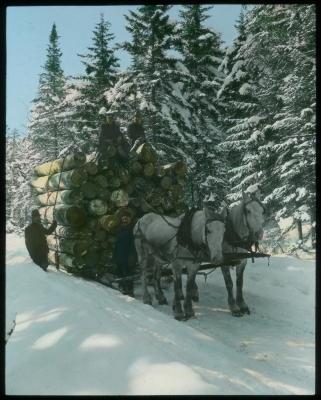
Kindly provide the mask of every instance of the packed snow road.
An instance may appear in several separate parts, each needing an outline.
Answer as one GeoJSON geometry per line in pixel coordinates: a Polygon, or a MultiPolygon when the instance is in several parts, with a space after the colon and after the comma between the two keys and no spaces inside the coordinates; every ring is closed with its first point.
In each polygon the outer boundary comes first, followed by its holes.
{"type": "MultiPolygon", "coordinates": [[[[244,277],[244,296],[252,314],[233,318],[227,308],[227,296],[222,274],[216,269],[205,282],[202,276],[197,277],[201,301],[195,305],[196,317],[185,322],[176,321],[172,316],[171,306],[159,306],[154,300],[154,308],[141,303],[141,288],[136,286],[136,300],[95,282],[89,282],[51,269],[47,274],[32,263],[25,250],[23,239],[8,234],[6,258],[6,394],[23,395],[72,395],[171,394],[314,394],[315,379],[315,262],[286,257],[273,257],[268,268],[266,260],[258,260],[253,264],[249,261],[244,277]]],[[[170,303],[172,299],[172,287],[164,291],[170,303]]]]}

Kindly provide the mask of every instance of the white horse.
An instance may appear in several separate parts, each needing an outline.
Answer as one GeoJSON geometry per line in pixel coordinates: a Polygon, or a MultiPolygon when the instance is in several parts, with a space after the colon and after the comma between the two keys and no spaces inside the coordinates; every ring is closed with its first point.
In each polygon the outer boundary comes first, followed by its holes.
{"type": "Polygon", "coordinates": [[[205,259],[210,261],[215,265],[220,265],[223,259],[222,252],[222,245],[225,228],[225,219],[228,213],[224,203],[221,208],[218,213],[205,204],[203,210],[195,211],[190,224],[190,244],[187,248],[180,245],[177,239],[178,230],[183,218],[184,214],[176,218],[159,215],[155,213],[148,213],[138,220],[134,228],[135,244],[138,256],[138,261],[142,270],[143,302],[147,304],[152,304],[152,299],[147,287],[148,277],[152,275],[155,294],[159,304],[168,304],[160,285],[161,265],[170,264],[173,272],[174,280],[174,292],[173,311],[176,319],[189,318],[194,315],[192,300],[198,301],[198,293],[195,278],[201,262],[205,259]],[[188,274],[186,288],[186,294],[184,304],[184,314],[180,303],[184,298],[182,290],[182,270],[185,266],[188,274]]]}
{"type": "MultiPolygon", "coordinates": [[[[223,253],[245,253],[251,249],[252,245],[258,246],[258,241],[262,239],[263,235],[263,228],[265,208],[260,199],[260,190],[250,193],[242,193],[243,197],[241,203],[231,208],[228,213],[222,249],[223,253]]],[[[243,316],[245,313],[250,314],[250,310],[243,298],[243,275],[247,261],[245,258],[236,265],[236,300],[233,294],[233,283],[230,272],[230,267],[224,265],[221,269],[228,294],[228,301],[229,307],[233,316],[243,316]]]]}

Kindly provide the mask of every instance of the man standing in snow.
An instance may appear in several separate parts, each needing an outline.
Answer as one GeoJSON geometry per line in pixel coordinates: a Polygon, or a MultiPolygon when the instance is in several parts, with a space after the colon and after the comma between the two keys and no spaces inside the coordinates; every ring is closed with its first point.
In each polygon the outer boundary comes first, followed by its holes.
{"type": "MultiPolygon", "coordinates": [[[[115,244],[113,255],[114,262],[116,263],[118,275],[122,278],[125,278],[133,274],[135,269],[137,259],[137,255],[134,241],[133,228],[131,222],[131,215],[124,212],[121,218],[121,225],[118,231],[115,244]]],[[[124,280],[119,286],[123,293],[134,297],[133,288],[133,280],[124,280]]]]}
{"type": "Polygon", "coordinates": [[[48,254],[49,250],[46,238],[46,236],[52,233],[56,229],[57,223],[55,220],[52,224],[48,229],[44,228],[41,222],[39,211],[36,209],[32,211],[32,223],[25,228],[25,243],[30,256],[35,264],[39,265],[45,272],[48,267],[48,254]]]}

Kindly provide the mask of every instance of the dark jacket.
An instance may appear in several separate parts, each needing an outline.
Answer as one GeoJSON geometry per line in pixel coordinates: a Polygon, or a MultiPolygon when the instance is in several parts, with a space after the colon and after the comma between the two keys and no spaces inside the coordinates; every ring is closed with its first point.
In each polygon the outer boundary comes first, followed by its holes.
{"type": "Polygon", "coordinates": [[[35,264],[42,266],[48,263],[48,252],[49,250],[46,238],[46,236],[52,233],[55,229],[57,225],[56,221],[55,220],[51,226],[48,229],[44,228],[42,224],[40,223],[33,222],[25,228],[25,243],[30,256],[35,264]]]}
{"type": "Polygon", "coordinates": [[[121,226],[117,234],[116,239],[113,255],[114,262],[119,265],[125,266],[129,269],[134,268],[137,258],[136,248],[135,247],[133,231],[131,226],[121,226]]]}
{"type": "Polygon", "coordinates": [[[138,139],[142,139],[142,141],[145,141],[145,132],[143,127],[142,124],[135,122],[133,122],[128,126],[127,133],[132,142],[132,145],[138,139]]]}

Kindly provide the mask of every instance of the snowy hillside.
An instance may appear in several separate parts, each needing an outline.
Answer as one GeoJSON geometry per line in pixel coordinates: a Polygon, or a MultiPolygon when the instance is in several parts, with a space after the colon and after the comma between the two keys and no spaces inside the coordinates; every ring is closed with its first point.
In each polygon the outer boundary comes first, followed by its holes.
{"type": "MultiPolygon", "coordinates": [[[[173,319],[170,305],[152,307],[142,304],[140,287],[135,287],[137,299],[133,299],[95,282],[89,282],[51,269],[46,273],[32,263],[26,252],[23,239],[8,234],[7,238],[6,295],[6,332],[11,331],[6,346],[6,394],[53,395],[194,394],[313,394],[315,381],[315,262],[286,257],[272,257],[269,268],[264,259],[248,264],[244,277],[244,295],[252,313],[240,318],[232,317],[227,308],[227,297],[221,272],[217,270],[210,275],[205,283],[204,278],[199,276],[200,303],[195,305],[196,317],[184,323],[173,319]]],[[[172,289],[168,287],[166,294],[171,303],[172,289]]]]}

